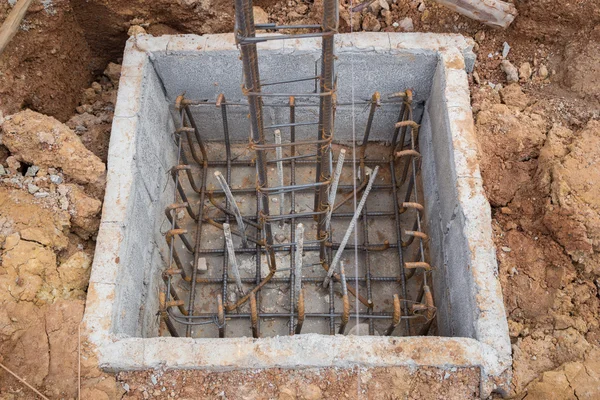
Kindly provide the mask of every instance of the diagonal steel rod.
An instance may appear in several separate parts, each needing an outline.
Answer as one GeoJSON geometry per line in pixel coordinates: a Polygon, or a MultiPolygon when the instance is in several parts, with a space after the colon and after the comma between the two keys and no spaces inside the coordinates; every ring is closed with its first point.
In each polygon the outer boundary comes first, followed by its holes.
{"type": "Polygon", "coordinates": [[[228,223],[223,223],[223,229],[227,248],[228,258],[231,265],[232,272],[234,276],[236,283],[236,287],[239,295],[242,296],[244,295],[242,283],[238,265],[236,256],[231,232],[230,227],[228,223]]]}
{"type": "Polygon", "coordinates": [[[241,235],[243,247],[246,248],[248,244],[247,239],[245,232],[245,225],[243,221],[243,218],[227,182],[222,175],[220,171],[215,171],[214,175],[217,179],[222,189],[225,193],[227,198],[231,204],[238,226],[239,231],[241,235]]]}
{"type": "Polygon", "coordinates": [[[332,262],[329,268],[328,273],[323,283],[324,288],[328,287],[330,281],[335,271],[335,267],[340,260],[345,247],[347,243],[359,217],[365,204],[370,191],[379,170],[379,166],[376,166],[372,173],[367,186],[358,205],[354,215],[349,225],[332,262]]]}

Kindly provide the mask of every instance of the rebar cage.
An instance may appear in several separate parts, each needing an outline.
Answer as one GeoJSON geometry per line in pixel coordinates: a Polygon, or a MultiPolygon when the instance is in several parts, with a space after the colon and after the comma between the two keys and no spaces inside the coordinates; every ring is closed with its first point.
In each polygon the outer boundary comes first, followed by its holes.
{"type": "Polygon", "coordinates": [[[256,29],[305,29],[317,26],[254,26],[251,1],[236,0],[236,33],[242,56],[246,102],[228,103],[222,93],[214,102],[193,100],[180,96],[174,104],[180,118],[174,138],[178,147],[178,164],[171,169],[175,185],[175,202],[165,210],[170,226],[165,236],[169,247],[168,266],[163,275],[165,288],[160,297],[160,312],[166,328],[161,331],[172,336],[205,337],[250,336],[255,337],[307,333],[390,335],[423,335],[429,333],[435,314],[427,252],[427,235],[421,221],[424,208],[419,181],[418,123],[414,121],[412,91],[387,95],[383,101],[377,91],[370,100],[352,102],[359,107],[366,106],[369,113],[361,140],[333,143],[333,126],[336,106],[333,61],[333,36],[337,28],[337,2],[325,1],[323,23],[316,34],[256,36],[256,29]],[[262,85],[259,77],[257,41],[322,36],[321,68],[318,76],[292,79],[262,85]],[[205,143],[192,111],[193,107],[219,107],[222,115],[223,141],[205,143]],[[369,142],[373,119],[380,107],[394,107],[399,111],[398,123],[390,128],[389,144],[369,142]],[[243,107],[248,110],[251,128],[249,144],[233,143],[230,138],[228,110],[232,107],[243,107]],[[262,87],[312,80],[319,83],[317,92],[306,93],[263,92],[262,87]],[[263,125],[263,110],[271,107],[289,107],[289,120],[267,126],[263,125]],[[318,109],[319,121],[296,121],[296,110],[301,107],[318,109]],[[316,140],[296,140],[296,129],[316,125],[316,140]],[[288,99],[287,104],[264,102],[271,97],[288,99]]]}

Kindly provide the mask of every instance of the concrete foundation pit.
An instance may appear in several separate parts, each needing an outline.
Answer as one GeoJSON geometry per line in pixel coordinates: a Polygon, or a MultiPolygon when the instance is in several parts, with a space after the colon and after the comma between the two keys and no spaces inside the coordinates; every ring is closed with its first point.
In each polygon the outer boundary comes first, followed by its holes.
{"type": "Polygon", "coordinates": [[[336,170],[340,153],[345,153],[327,238],[318,239],[315,218],[316,145],[319,102],[315,78],[273,85],[294,73],[301,78],[318,76],[321,39],[269,41],[258,45],[263,92],[308,93],[304,96],[263,97],[268,187],[257,187],[256,145],[248,141],[250,129],[248,102],[242,88],[242,65],[233,35],[136,36],[129,40],[125,52],[109,152],[107,187],[85,314],[86,327],[102,368],[113,371],[166,367],[213,369],[401,366],[446,368],[479,367],[481,372],[481,396],[506,391],[510,380],[511,349],[492,239],[490,208],[482,188],[467,77],[475,60],[471,40],[455,35],[380,33],[336,34],[336,104],[331,169],[336,170]],[[328,287],[323,284],[372,175],[373,184],[328,287]],[[260,212],[256,190],[268,197],[270,213],[260,212]],[[270,222],[274,245],[266,247],[265,226],[270,222]],[[231,229],[233,253],[228,250],[223,229],[231,229]],[[276,151],[275,131],[281,132],[282,152],[276,151]],[[229,186],[242,221],[225,192],[229,186]],[[275,267],[265,247],[272,248],[275,267]],[[290,185],[298,190],[277,190],[290,185]]]}

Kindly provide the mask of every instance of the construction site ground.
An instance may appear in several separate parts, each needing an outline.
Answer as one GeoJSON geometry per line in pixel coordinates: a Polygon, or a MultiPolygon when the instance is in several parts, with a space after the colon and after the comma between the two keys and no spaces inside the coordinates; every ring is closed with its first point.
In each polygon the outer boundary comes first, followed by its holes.
{"type": "MultiPolygon", "coordinates": [[[[479,397],[479,372],[475,369],[460,370],[450,376],[443,370],[424,369],[415,374],[404,368],[241,371],[213,373],[201,371],[138,371],[115,375],[101,372],[80,330],[103,197],[107,153],[123,48],[128,35],[144,31],[156,36],[166,34],[231,32],[233,28],[233,0],[34,0],[18,32],[0,58],[0,362],[51,399],[74,399],[80,394],[82,399],[153,398],[293,399],[346,398],[401,399],[463,399],[479,397]]],[[[600,6],[596,0],[548,1],[515,1],[519,14],[508,30],[495,30],[456,14],[430,0],[376,0],[372,6],[350,17],[348,0],[340,0],[340,31],[414,31],[459,33],[475,38],[477,61],[470,78],[472,105],[479,144],[479,158],[487,197],[492,206],[493,230],[513,351],[513,377],[510,395],[518,399],[600,399],[600,6]],[[507,60],[517,69],[518,82],[509,83],[516,73],[502,60],[507,60]],[[511,48],[503,59],[504,42],[511,48]]],[[[323,0],[257,0],[257,19],[277,23],[319,23],[323,0]]],[[[0,399],[36,399],[37,395],[5,370],[0,370],[0,399]]],[[[0,0],[0,23],[8,15],[14,1],[0,0]]]]}

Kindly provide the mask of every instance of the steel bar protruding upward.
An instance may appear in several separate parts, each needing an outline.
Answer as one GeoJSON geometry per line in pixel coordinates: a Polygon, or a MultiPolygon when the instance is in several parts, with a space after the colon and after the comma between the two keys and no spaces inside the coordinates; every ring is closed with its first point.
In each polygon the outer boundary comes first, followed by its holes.
{"type": "MultiPolygon", "coordinates": [[[[256,43],[244,41],[240,38],[252,38],[256,36],[256,30],[254,22],[252,0],[235,0],[236,34],[240,48],[242,58],[245,92],[260,94],[261,90],[256,43]]],[[[260,95],[247,96],[249,105],[251,128],[251,142],[256,145],[265,144],[262,99],[260,95]]],[[[266,188],[268,184],[266,161],[266,155],[264,150],[256,148],[257,184],[260,188],[266,188]]],[[[272,248],[273,240],[271,225],[270,221],[264,221],[264,230],[267,254],[270,260],[269,267],[272,272],[276,270],[275,256],[272,248]]],[[[265,192],[257,191],[261,212],[269,216],[269,197],[265,192]]]]}
{"type": "MultiPolygon", "coordinates": [[[[319,144],[317,148],[317,157],[316,178],[317,182],[326,182],[330,180],[330,162],[331,141],[333,133],[334,111],[333,99],[334,91],[334,34],[338,28],[339,17],[337,0],[325,0],[323,6],[323,13],[322,32],[333,34],[323,36],[322,45],[320,80],[320,91],[318,139],[326,141],[324,145],[319,144]]],[[[314,211],[328,210],[330,206],[328,199],[329,184],[317,187],[315,194],[314,211]]],[[[319,214],[317,220],[318,224],[317,239],[320,240],[327,236],[325,215],[319,214]]],[[[325,247],[325,242],[321,241],[320,256],[321,262],[327,262],[325,247]]]]}

